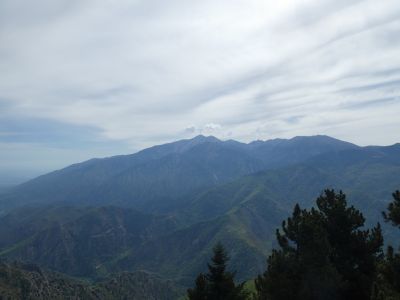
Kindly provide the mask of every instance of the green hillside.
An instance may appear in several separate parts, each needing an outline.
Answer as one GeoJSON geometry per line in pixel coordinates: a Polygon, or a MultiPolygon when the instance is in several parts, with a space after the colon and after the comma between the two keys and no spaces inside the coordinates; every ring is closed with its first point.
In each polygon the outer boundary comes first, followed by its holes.
{"type": "Polygon", "coordinates": [[[107,265],[140,247],[144,241],[157,238],[162,235],[171,232],[176,226],[175,221],[169,217],[150,216],[130,209],[124,209],[113,207],[83,208],[61,207],[45,207],[20,209],[0,219],[0,238],[2,246],[0,256],[36,263],[49,268],[75,276],[93,278],[104,277],[110,272],[107,265]]]}
{"type": "MultiPolygon", "coordinates": [[[[342,189],[347,195],[350,203],[356,205],[367,218],[368,226],[382,221],[381,214],[390,199],[390,193],[400,187],[400,144],[387,147],[352,147],[338,151],[314,153],[308,158],[301,162],[257,172],[201,189],[195,189],[182,196],[170,196],[168,187],[164,191],[165,197],[157,201],[149,200],[146,210],[154,213],[145,213],[129,208],[116,206],[111,194],[103,193],[103,201],[109,200],[109,206],[87,206],[55,201],[52,205],[31,205],[11,210],[0,218],[0,257],[30,262],[70,275],[90,279],[103,279],[113,272],[146,270],[176,281],[185,286],[189,286],[197,273],[204,271],[212,247],[220,240],[227,248],[231,256],[231,268],[236,271],[238,280],[248,280],[264,270],[267,257],[275,243],[275,230],[290,213],[295,203],[299,203],[302,207],[310,207],[321,192],[327,188],[342,189]]],[[[173,147],[174,155],[188,151],[206,151],[205,156],[212,157],[213,147],[222,143],[214,140],[194,145],[181,144],[168,146],[173,147]]],[[[383,226],[385,241],[392,244],[398,243],[391,228],[383,226]]],[[[163,177],[168,184],[168,171],[154,182],[154,189],[159,190],[163,177]]],[[[112,194],[120,193],[124,187],[112,184],[106,185],[112,194]]],[[[192,180],[182,173],[179,178],[179,187],[192,180]]],[[[229,142],[228,146],[236,151],[242,147],[253,147],[229,142]]],[[[130,187],[134,193],[137,186],[126,182],[125,188],[130,187]]],[[[160,153],[158,148],[154,155],[158,160],[160,153]]]]}
{"type": "Polygon", "coordinates": [[[16,300],[21,299],[44,300],[65,299],[98,300],[128,299],[137,300],[149,299],[150,300],[166,300],[177,299],[183,293],[182,289],[177,287],[170,281],[163,280],[156,276],[147,272],[124,273],[116,274],[104,281],[91,284],[85,281],[74,279],[61,274],[45,270],[38,267],[36,265],[15,263],[11,264],[4,263],[0,263],[0,293],[1,299],[5,299],[16,300]]]}
{"type": "Polygon", "coordinates": [[[262,170],[280,167],[304,161],[319,154],[358,148],[355,145],[325,136],[299,137],[288,140],[259,141],[247,144],[231,141],[221,141],[213,137],[199,136],[189,140],[183,140],[168,144],[152,147],[131,155],[117,156],[101,159],[93,159],[61,169],[39,177],[18,186],[0,195],[0,212],[4,213],[13,208],[30,204],[113,205],[136,208],[150,213],[159,212],[166,212],[180,207],[188,196],[262,170]]]}

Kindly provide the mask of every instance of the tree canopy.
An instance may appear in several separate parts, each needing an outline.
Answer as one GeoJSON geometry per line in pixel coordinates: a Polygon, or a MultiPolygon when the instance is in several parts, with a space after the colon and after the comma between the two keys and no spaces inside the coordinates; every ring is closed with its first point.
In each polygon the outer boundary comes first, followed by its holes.
{"type": "Polygon", "coordinates": [[[243,290],[244,285],[243,283],[236,285],[234,281],[234,273],[227,271],[227,264],[229,260],[229,256],[221,243],[218,243],[213,249],[213,256],[210,263],[208,265],[208,273],[206,274],[200,273],[196,279],[194,288],[187,291],[188,298],[191,300],[223,300],[227,299],[238,300],[247,299],[247,293],[243,290]]]}
{"type": "Polygon", "coordinates": [[[388,208],[387,207],[388,212],[382,212],[384,218],[387,222],[391,222],[393,226],[395,226],[400,227],[400,191],[398,190],[392,194],[393,198],[393,201],[389,203],[388,208]]]}
{"type": "MultiPolygon", "coordinates": [[[[297,203],[290,217],[282,222],[281,228],[276,230],[276,237],[279,248],[273,250],[267,261],[267,270],[255,279],[255,292],[252,298],[256,300],[334,300],[338,299],[349,300],[393,300],[400,299],[400,253],[396,253],[392,246],[388,247],[386,254],[382,252],[383,240],[380,224],[370,229],[364,228],[365,219],[362,213],[353,206],[348,205],[345,194],[328,188],[316,200],[316,206],[310,209],[302,209],[297,203]]],[[[227,271],[228,254],[220,243],[213,248],[213,256],[209,264],[207,274],[200,273],[195,282],[195,287],[187,291],[189,300],[249,299],[249,294],[244,292],[243,284],[236,285],[234,281],[234,273],[227,271]]],[[[393,195],[393,200],[388,204],[387,212],[383,212],[384,219],[395,227],[400,227],[400,192],[396,191],[393,195]]]]}
{"type": "MultiPolygon", "coordinates": [[[[384,260],[382,260],[378,266],[379,270],[379,276],[375,285],[374,291],[373,300],[391,300],[400,299],[400,253],[395,251],[392,246],[388,246],[384,260]]],[[[393,200],[388,205],[387,212],[382,212],[384,218],[386,222],[390,222],[394,227],[400,227],[400,191],[398,190],[392,194],[393,200]]]]}
{"type": "Polygon", "coordinates": [[[299,205],[295,206],[292,216],[282,223],[282,229],[276,232],[277,239],[280,249],[273,250],[267,261],[267,271],[256,279],[256,298],[272,300],[319,299],[370,299],[373,285],[376,279],[377,272],[376,268],[377,262],[382,256],[383,239],[379,223],[371,230],[362,230],[365,220],[362,214],[352,206],[347,205],[346,196],[341,191],[337,193],[333,190],[325,190],[323,194],[316,200],[317,208],[301,209],[299,205]]]}

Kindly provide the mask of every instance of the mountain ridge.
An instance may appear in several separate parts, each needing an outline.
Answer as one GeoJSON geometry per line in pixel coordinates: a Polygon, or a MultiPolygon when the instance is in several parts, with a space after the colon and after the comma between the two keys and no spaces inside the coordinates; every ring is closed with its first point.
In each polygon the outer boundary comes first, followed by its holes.
{"type": "MultiPolygon", "coordinates": [[[[309,207],[324,188],[342,186],[349,197],[350,202],[364,208],[368,221],[374,223],[387,202],[383,201],[390,198],[388,191],[398,186],[399,182],[396,178],[400,178],[400,164],[383,178],[382,174],[387,174],[388,168],[375,169],[368,175],[364,175],[363,164],[355,163],[357,167],[347,166],[334,175],[330,171],[304,165],[293,166],[280,170],[270,170],[247,176],[236,182],[228,183],[203,194],[196,201],[203,209],[203,215],[200,214],[195,203],[187,203],[191,210],[184,212],[185,218],[176,229],[161,235],[156,239],[146,240],[130,253],[116,252],[118,258],[110,267],[109,271],[144,269],[161,272],[164,276],[181,280],[183,284],[188,284],[192,279],[191,274],[202,271],[213,244],[221,240],[231,249],[235,249],[232,258],[233,267],[237,270],[239,279],[247,279],[261,271],[265,258],[272,244],[275,228],[279,226],[280,221],[288,215],[296,200],[303,207],[309,207]],[[217,204],[226,206],[220,211],[213,206],[217,204]],[[371,220],[371,211],[375,212],[375,218],[371,220]],[[237,263],[247,261],[244,266],[237,263]],[[382,182],[390,185],[384,186],[382,182]],[[358,191],[358,186],[363,187],[358,191]],[[199,241],[192,245],[195,240],[199,241]],[[376,190],[377,186],[382,188],[376,190]],[[227,191],[222,190],[227,187],[227,191]]],[[[100,212],[106,208],[93,208],[100,212]]],[[[382,166],[391,165],[390,160],[382,166]]],[[[39,249],[49,247],[44,244],[39,249]]],[[[27,255],[17,256],[23,259],[27,255]]],[[[335,160],[332,165],[337,168],[335,160]]],[[[5,229],[10,226],[0,226],[5,229]]],[[[55,264],[48,266],[54,268],[55,264]]]]}
{"type": "MultiPolygon", "coordinates": [[[[318,137],[300,137],[289,142],[275,140],[268,146],[261,142],[245,144],[199,137],[198,141],[181,141],[175,144],[148,150],[144,155],[135,156],[126,162],[120,157],[97,161],[60,171],[61,177],[50,177],[43,181],[43,191],[36,186],[2,199],[6,201],[25,197],[15,206],[3,211],[4,216],[0,217],[0,256],[11,259],[26,260],[54,270],[64,271],[70,275],[88,278],[102,278],[113,272],[147,270],[178,281],[185,286],[189,286],[197,273],[204,271],[213,245],[222,241],[231,251],[232,269],[236,270],[238,280],[246,280],[263,271],[266,257],[274,244],[274,231],[288,215],[296,202],[303,207],[310,207],[325,188],[343,189],[350,201],[364,212],[369,226],[381,221],[381,214],[392,192],[400,186],[400,145],[362,147],[322,136],[318,137]],[[48,197],[41,202],[23,201],[30,197],[38,199],[43,196],[48,197]]],[[[395,241],[391,232],[383,225],[385,236],[390,241],[395,241]]]]}
{"type": "Polygon", "coordinates": [[[133,154],[116,156],[100,159],[93,159],[58,170],[38,177],[8,190],[6,196],[0,194],[0,210],[7,210],[7,206],[16,207],[29,203],[76,203],[92,205],[98,203],[102,205],[107,204],[111,199],[115,199],[115,204],[142,209],[155,206],[161,201],[166,204],[163,210],[168,210],[168,203],[173,203],[175,199],[181,198],[194,191],[208,188],[216,185],[234,180],[241,177],[264,169],[275,168],[303,161],[313,156],[327,152],[358,148],[358,146],[326,136],[298,137],[286,140],[275,140],[248,144],[229,141],[221,141],[214,137],[198,136],[194,138],[151,147],[133,154]]]}

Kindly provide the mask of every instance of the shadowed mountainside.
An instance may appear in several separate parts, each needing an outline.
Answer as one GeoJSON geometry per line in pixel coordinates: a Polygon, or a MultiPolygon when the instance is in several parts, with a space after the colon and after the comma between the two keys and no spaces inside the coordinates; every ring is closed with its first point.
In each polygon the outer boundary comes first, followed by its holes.
{"type": "Polygon", "coordinates": [[[247,144],[231,141],[221,141],[213,137],[198,136],[190,140],[183,140],[168,144],[152,147],[131,155],[119,156],[101,159],[94,159],[59,170],[39,177],[16,187],[0,197],[0,210],[6,211],[12,208],[31,203],[39,203],[52,204],[56,203],[88,205],[119,205],[131,207],[150,212],[165,212],[180,206],[188,195],[237,179],[243,176],[262,170],[281,167],[304,161],[319,154],[358,148],[355,145],[325,136],[299,137],[288,140],[279,139],[267,141],[258,141],[247,144]]]}
{"type": "MultiPolygon", "coordinates": [[[[52,269],[62,271],[72,275],[93,278],[102,278],[111,272],[142,270],[148,270],[179,281],[185,285],[192,281],[195,274],[203,270],[212,247],[217,241],[221,241],[231,250],[232,268],[237,270],[237,279],[242,280],[250,278],[263,270],[266,258],[275,240],[274,231],[289,214],[294,204],[298,202],[304,207],[310,207],[322,190],[328,187],[341,188],[347,193],[349,200],[364,212],[370,224],[380,221],[380,213],[390,199],[390,192],[400,185],[400,144],[388,147],[373,147],[349,149],[333,153],[323,153],[301,163],[255,173],[201,192],[196,191],[186,197],[185,202],[165,216],[146,214],[131,209],[108,206],[104,207],[34,207],[17,209],[0,219],[0,256],[34,262],[52,269]]],[[[390,238],[390,230],[385,235],[390,238]]]]}
{"type": "Polygon", "coordinates": [[[146,272],[124,273],[116,274],[104,281],[94,284],[71,278],[61,274],[41,269],[35,265],[29,264],[14,264],[0,263],[0,294],[2,298],[15,300],[20,299],[44,300],[63,299],[101,300],[124,299],[140,300],[144,299],[155,300],[167,300],[176,299],[182,294],[182,290],[173,285],[170,281],[163,280],[156,276],[146,272]]]}

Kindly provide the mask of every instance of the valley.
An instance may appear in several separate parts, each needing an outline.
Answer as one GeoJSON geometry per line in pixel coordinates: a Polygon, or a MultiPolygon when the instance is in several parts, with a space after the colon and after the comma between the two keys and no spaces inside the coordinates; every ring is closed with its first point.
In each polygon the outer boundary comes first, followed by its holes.
{"type": "MultiPolygon", "coordinates": [[[[325,136],[298,137],[288,140],[259,141],[246,144],[233,141],[221,141],[213,137],[199,136],[191,139],[153,147],[131,155],[89,160],[39,177],[8,190],[0,195],[0,259],[6,262],[19,261],[37,265],[48,270],[91,281],[108,281],[111,275],[145,271],[170,281],[182,292],[182,287],[190,287],[198,272],[204,272],[213,246],[220,241],[229,251],[232,269],[236,271],[237,280],[246,281],[263,272],[268,255],[276,244],[275,231],[297,203],[308,209],[325,188],[332,188],[345,191],[349,201],[365,214],[369,227],[378,222],[383,223],[381,212],[386,208],[391,192],[400,186],[400,144],[384,147],[361,147],[325,136]]],[[[398,243],[392,228],[382,223],[385,237],[390,243],[398,243]]]]}

